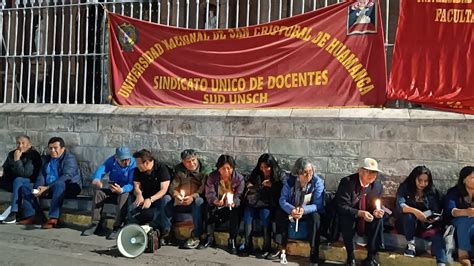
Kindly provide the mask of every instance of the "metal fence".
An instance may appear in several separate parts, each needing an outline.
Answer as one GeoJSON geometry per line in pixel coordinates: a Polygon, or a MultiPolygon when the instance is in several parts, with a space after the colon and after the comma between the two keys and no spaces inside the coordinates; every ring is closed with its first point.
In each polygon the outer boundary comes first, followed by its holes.
{"type": "MultiPolygon", "coordinates": [[[[307,12],[343,1],[341,0],[155,0],[150,1],[140,0],[121,1],[73,0],[0,0],[0,103],[39,103],[84,104],[105,103],[109,101],[108,76],[108,42],[106,17],[103,8],[116,13],[166,25],[188,28],[204,29],[240,27],[264,23],[307,12]]],[[[389,64],[398,14],[399,1],[381,0],[381,5],[383,12],[385,39],[389,64]]]]}

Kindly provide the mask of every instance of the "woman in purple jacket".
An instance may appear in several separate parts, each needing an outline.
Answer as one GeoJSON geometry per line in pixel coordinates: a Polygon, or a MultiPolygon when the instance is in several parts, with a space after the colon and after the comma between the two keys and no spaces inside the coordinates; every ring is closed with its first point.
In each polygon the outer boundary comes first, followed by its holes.
{"type": "Polygon", "coordinates": [[[236,239],[239,228],[239,219],[241,198],[244,188],[244,179],[242,175],[235,170],[235,160],[229,155],[221,155],[218,159],[216,165],[217,170],[213,171],[209,176],[206,183],[205,191],[205,195],[207,203],[206,209],[207,219],[207,239],[197,248],[205,248],[214,244],[214,228],[216,223],[222,223],[230,219],[229,232],[228,249],[231,254],[237,254],[236,239]]]}

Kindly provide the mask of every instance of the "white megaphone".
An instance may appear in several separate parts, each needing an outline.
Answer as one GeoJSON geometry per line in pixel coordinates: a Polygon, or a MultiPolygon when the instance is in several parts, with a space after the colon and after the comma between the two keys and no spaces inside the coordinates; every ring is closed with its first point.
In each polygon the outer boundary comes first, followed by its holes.
{"type": "Polygon", "coordinates": [[[117,238],[117,246],[120,253],[124,256],[130,258],[134,258],[142,254],[145,250],[147,246],[147,233],[152,228],[147,225],[141,226],[134,224],[130,224],[122,228],[117,238]]]}

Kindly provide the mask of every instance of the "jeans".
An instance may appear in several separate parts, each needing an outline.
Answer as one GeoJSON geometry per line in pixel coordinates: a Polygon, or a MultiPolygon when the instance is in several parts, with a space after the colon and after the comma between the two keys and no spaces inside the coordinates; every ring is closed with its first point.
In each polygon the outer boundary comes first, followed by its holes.
{"type": "Polygon", "coordinates": [[[133,206],[133,202],[131,199],[132,205],[129,209],[130,209],[127,218],[127,223],[145,224],[149,222],[149,224],[152,228],[160,230],[163,235],[165,231],[166,232],[170,232],[171,224],[165,213],[165,202],[164,198],[160,198],[152,203],[148,209],[144,209],[140,206],[136,207],[133,206]],[[151,214],[151,217],[148,217],[148,214],[151,214]]]}
{"type": "Polygon", "coordinates": [[[452,220],[452,224],[454,225],[457,239],[458,249],[468,252],[472,252],[472,247],[471,240],[474,240],[474,217],[469,217],[464,216],[460,217],[457,217],[452,220]]]}
{"type": "Polygon", "coordinates": [[[203,209],[204,199],[200,197],[195,198],[191,204],[187,206],[179,205],[175,205],[175,199],[169,195],[164,196],[165,206],[165,210],[166,216],[169,222],[169,224],[175,212],[182,213],[187,213],[192,212],[193,225],[192,236],[195,237],[200,237],[202,233],[203,228],[202,213],[203,209]]]}
{"type": "MultiPolygon", "coordinates": [[[[437,231],[435,235],[434,235],[425,239],[432,242],[432,250],[433,250],[437,260],[437,263],[447,263],[445,242],[442,235],[440,231],[437,231]]],[[[407,241],[412,241],[417,233],[417,226],[420,226],[421,224],[416,218],[416,216],[410,213],[403,213],[403,231],[405,235],[407,241]]]]}
{"type": "MultiPolygon", "coordinates": [[[[58,219],[60,215],[60,211],[65,197],[76,197],[80,193],[81,189],[79,185],[75,183],[65,182],[56,182],[49,186],[49,190],[45,192],[44,196],[48,197],[49,195],[51,198],[49,214],[49,218],[53,218],[58,219]]],[[[24,217],[30,217],[36,214],[36,212],[41,212],[41,208],[38,201],[37,197],[32,194],[32,189],[26,186],[22,186],[20,190],[23,199],[24,217]]]]}
{"type": "MultiPolygon", "coordinates": [[[[365,233],[368,237],[367,249],[368,253],[368,258],[374,258],[380,248],[382,242],[383,226],[382,219],[374,218],[372,222],[365,222],[365,233]]],[[[339,214],[339,224],[347,254],[349,259],[353,259],[354,253],[354,244],[353,240],[356,230],[357,218],[351,215],[343,215],[339,214]]]]}
{"type": "Polygon", "coordinates": [[[265,227],[269,226],[270,222],[270,209],[266,208],[262,208],[246,207],[244,211],[244,223],[247,227],[247,225],[252,225],[253,219],[260,218],[261,224],[265,227]]]}
{"type": "Polygon", "coordinates": [[[13,185],[11,201],[11,212],[13,212],[17,213],[21,204],[22,199],[21,195],[21,189],[22,187],[26,187],[31,193],[34,184],[30,183],[32,181],[28,178],[20,177],[16,177],[14,180],[13,185]]]}

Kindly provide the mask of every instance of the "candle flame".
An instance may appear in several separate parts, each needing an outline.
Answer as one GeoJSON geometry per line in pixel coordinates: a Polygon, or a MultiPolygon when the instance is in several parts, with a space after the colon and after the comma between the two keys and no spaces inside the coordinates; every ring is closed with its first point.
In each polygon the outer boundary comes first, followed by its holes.
{"type": "Polygon", "coordinates": [[[180,194],[183,198],[185,195],[185,194],[184,190],[182,190],[181,189],[180,194]]]}
{"type": "Polygon", "coordinates": [[[376,207],[377,210],[381,210],[381,203],[380,199],[376,199],[375,203],[376,207]]]}

